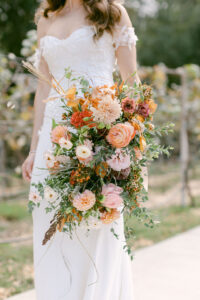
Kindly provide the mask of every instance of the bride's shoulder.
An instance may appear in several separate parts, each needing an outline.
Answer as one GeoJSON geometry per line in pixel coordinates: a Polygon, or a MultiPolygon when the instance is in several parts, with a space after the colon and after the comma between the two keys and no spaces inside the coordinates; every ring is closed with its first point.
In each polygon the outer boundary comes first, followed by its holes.
{"type": "Polygon", "coordinates": [[[52,21],[51,18],[47,18],[43,16],[42,15],[38,21],[37,26],[37,32],[38,40],[39,40],[44,36],[46,35],[50,26],[52,21]]]}
{"type": "Polygon", "coordinates": [[[123,27],[125,26],[130,27],[132,26],[132,22],[131,22],[130,18],[126,9],[121,3],[115,2],[115,5],[119,8],[121,15],[120,20],[116,27],[120,26],[123,27]]]}
{"type": "Polygon", "coordinates": [[[120,46],[127,46],[131,49],[132,45],[136,45],[136,43],[138,39],[135,33],[135,30],[133,26],[127,11],[125,7],[121,4],[120,3],[116,3],[116,4],[120,10],[121,14],[121,17],[119,22],[115,25],[113,35],[115,48],[117,49],[120,46]]]}

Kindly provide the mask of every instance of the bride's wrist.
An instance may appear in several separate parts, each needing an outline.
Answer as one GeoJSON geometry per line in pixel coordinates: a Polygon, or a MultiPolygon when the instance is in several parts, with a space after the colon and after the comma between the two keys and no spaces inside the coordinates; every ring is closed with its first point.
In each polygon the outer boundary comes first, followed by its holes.
{"type": "Polygon", "coordinates": [[[36,150],[30,150],[29,153],[29,155],[34,154],[35,156],[36,150]]]}

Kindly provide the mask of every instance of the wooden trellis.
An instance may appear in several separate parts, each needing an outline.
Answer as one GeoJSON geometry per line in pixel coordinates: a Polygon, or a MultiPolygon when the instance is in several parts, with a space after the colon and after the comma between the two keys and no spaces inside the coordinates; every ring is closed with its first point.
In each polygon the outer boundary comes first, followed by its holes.
{"type": "Polygon", "coordinates": [[[181,205],[184,206],[186,205],[188,194],[188,187],[189,189],[188,182],[189,159],[189,146],[188,131],[187,124],[188,110],[187,106],[188,96],[188,90],[187,75],[185,70],[182,66],[176,69],[170,69],[166,67],[163,67],[166,74],[179,76],[180,77],[181,85],[181,96],[180,101],[181,110],[180,119],[181,123],[180,132],[180,164],[181,186],[181,205]]]}

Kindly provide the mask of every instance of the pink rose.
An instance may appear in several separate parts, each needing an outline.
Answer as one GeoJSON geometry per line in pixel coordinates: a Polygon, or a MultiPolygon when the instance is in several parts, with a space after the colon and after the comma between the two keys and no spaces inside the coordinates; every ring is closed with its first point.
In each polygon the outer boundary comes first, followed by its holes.
{"type": "Polygon", "coordinates": [[[123,189],[111,183],[107,185],[105,185],[103,186],[102,191],[102,195],[106,196],[105,197],[103,204],[105,207],[112,208],[117,208],[122,204],[123,200],[121,196],[120,195],[123,191],[123,189]]]}

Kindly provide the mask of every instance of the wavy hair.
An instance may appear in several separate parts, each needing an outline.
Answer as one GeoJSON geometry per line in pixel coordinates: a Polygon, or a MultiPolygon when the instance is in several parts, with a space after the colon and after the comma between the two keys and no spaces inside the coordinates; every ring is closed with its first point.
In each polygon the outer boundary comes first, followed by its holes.
{"type": "MultiPolygon", "coordinates": [[[[112,35],[115,24],[119,22],[121,17],[121,11],[119,7],[116,2],[120,3],[122,1],[114,0],[82,0],[83,6],[87,13],[86,19],[95,26],[96,30],[95,37],[97,39],[102,36],[104,31],[109,31],[112,35]]],[[[36,14],[36,23],[40,16],[47,18],[49,17],[49,13],[57,12],[61,10],[66,5],[68,0],[43,0],[36,14]]]]}

